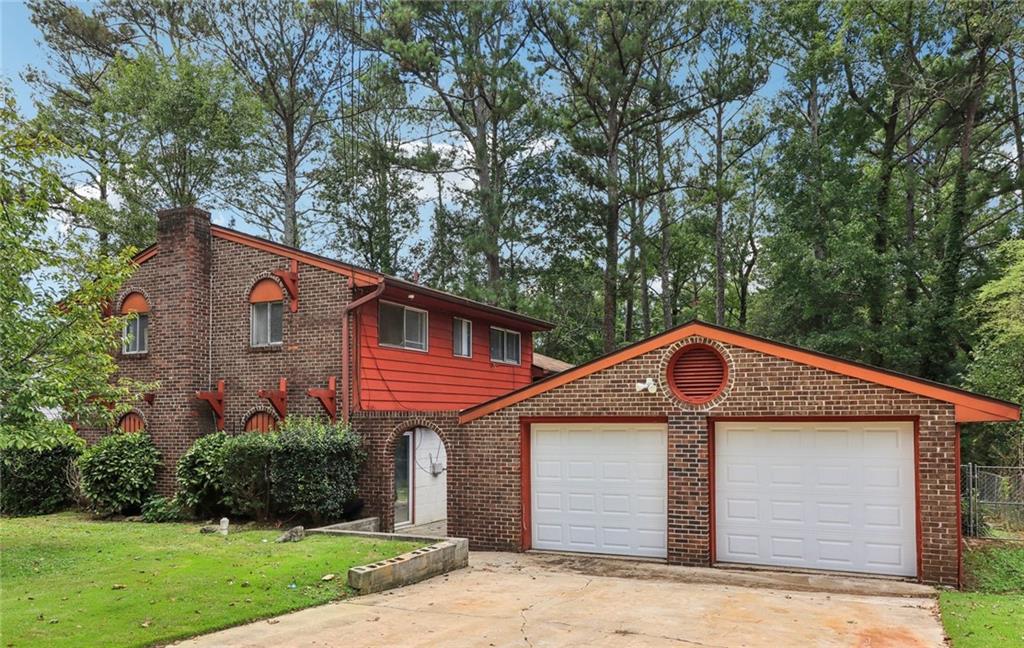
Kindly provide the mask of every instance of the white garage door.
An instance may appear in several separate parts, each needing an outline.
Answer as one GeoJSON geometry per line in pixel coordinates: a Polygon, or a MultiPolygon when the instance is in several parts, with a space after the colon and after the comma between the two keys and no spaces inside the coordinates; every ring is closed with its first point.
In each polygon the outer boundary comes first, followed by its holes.
{"type": "Polygon", "coordinates": [[[662,424],[533,424],[531,434],[531,524],[532,544],[535,549],[656,557],[667,557],[666,523],[667,473],[666,427],[662,424]]]}
{"type": "Polygon", "coordinates": [[[916,575],[916,526],[913,431],[912,422],[800,423],[778,422],[720,422],[716,424],[715,457],[716,557],[718,561],[909,576],[916,575]]]}

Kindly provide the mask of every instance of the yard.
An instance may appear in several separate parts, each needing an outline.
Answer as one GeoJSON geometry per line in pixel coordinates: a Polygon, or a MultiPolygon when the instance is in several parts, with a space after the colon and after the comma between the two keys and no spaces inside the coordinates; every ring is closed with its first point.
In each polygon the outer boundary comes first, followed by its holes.
{"type": "Polygon", "coordinates": [[[75,512],[38,517],[0,519],[0,637],[4,646],[127,646],[162,643],[346,597],[346,574],[349,567],[391,557],[418,547],[415,543],[318,536],[296,543],[274,543],[278,531],[255,530],[232,533],[226,538],[216,534],[199,534],[197,525],[98,522],[75,512]],[[322,577],[335,573],[335,578],[324,581],[322,577]]]}
{"type": "Polygon", "coordinates": [[[985,648],[998,645],[1024,645],[1024,543],[983,542],[966,552],[964,558],[966,581],[964,591],[941,593],[940,600],[943,624],[955,648],[985,648]]]}

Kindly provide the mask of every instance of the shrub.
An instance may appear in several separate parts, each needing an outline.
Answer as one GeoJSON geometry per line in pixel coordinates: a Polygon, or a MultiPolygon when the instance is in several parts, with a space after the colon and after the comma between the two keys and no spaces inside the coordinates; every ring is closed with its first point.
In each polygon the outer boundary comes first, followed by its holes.
{"type": "Polygon", "coordinates": [[[343,516],[345,505],[356,495],[356,482],[363,455],[359,437],[346,425],[332,424],[319,419],[290,417],[277,427],[277,440],[271,464],[272,499],[277,512],[305,515],[318,522],[326,517],[336,519],[343,516]]]}
{"type": "Polygon", "coordinates": [[[141,433],[118,433],[106,437],[85,451],[78,463],[80,468],[82,489],[92,508],[100,512],[113,512],[128,513],[137,511],[150,496],[154,487],[156,469],[159,464],[159,453],[148,435],[141,433]]]}
{"type": "Polygon", "coordinates": [[[225,511],[229,503],[224,480],[225,447],[229,437],[225,432],[217,432],[199,438],[178,461],[176,472],[178,491],[177,497],[181,504],[200,516],[216,515],[225,511]]]}
{"type": "Polygon", "coordinates": [[[75,493],[68,475],[81,451],[80,444],[70,440],[60,442],[51,449],[5,448],[0,452],[0,513],[12,515],[38,515],[54,512],[73,502],[75,493]]]}
{"type": "Polygon", "coordinates": [[[152,523],[172,522],[181,520],[186,517],[186,513],[180,502],[177,498],[166,498],[157,496],[150,499],[142,505],[141,513],[143,522],[152,523]]]}
{"type": "Polygon", "coordinates": [[[271,465],[273,450],[276,444],[277,433],[259,433],[253,432],[227,437],[222,449],[223,475],[223,489],[230,500],[231,508],[233,512],[254,517],[259,520],[265,520],[269,515],[271,508],[271,465]]]}

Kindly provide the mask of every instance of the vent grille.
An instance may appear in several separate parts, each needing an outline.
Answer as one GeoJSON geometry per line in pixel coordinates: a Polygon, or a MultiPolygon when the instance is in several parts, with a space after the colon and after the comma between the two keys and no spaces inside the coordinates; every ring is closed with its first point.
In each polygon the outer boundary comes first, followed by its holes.
{"type": "Polygon", "coordinates": [[[245,432],[268,432],[276,427],[277,421],[271,413],[263,412],[256,412],[246,420],[244,428],[245,432]]]}
{"type": "Polygon", "coordinates": [[[119,425],[120,428],[123,432],[128,433],[142,432],[144,429],[144,421],[137,413],[128,413],[120,420],[119,425]]]}
{"type": "Polygon", "coordinates": [[[706,402],[718,395],[725,385],[726,377],[726,365],[720,354],[712,348],[701,345],[695,345],[682,348],[670,366],[669,377],[676,392],[687,401],[696,402],[706,402]]]}

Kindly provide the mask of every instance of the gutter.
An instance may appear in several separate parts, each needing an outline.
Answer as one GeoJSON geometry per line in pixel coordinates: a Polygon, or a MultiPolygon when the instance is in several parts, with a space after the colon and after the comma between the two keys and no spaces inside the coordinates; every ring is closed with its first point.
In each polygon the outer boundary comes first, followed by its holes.
{"type": "Polygon", "coordinates": [[[346,305],[343,310],[342,319],[342,420],[347,423],[350,415],[350,346],[349,321],[350,317],[358,308],[380,296],[385,288],[385,282],[381,281],[373,291],[346,305]]]}

